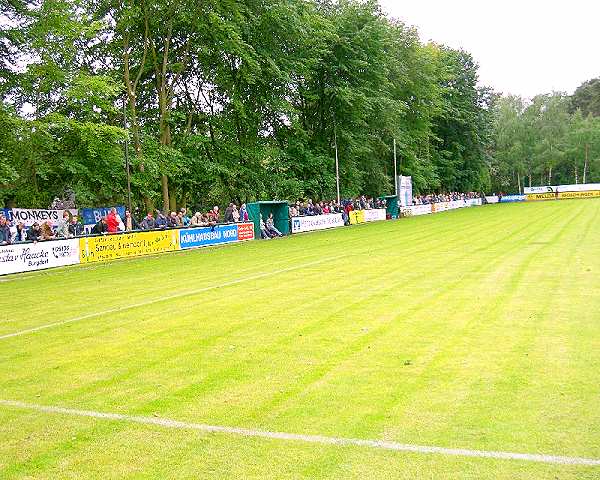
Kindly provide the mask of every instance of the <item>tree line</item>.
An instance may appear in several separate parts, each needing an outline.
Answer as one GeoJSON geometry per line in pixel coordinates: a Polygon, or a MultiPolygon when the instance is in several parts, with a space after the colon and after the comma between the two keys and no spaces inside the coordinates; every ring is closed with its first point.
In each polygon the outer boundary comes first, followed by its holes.
{"type": "Polygon", "coordinates": [[[550,185],[600,182],[600,79],[594,79],[583,83],[572,96],[557,92],[538,96],[529,101],[517,96],[506,96],[498,99],[494,106],[495,117],[493,154],[491,158],[490,169],[493,189],[500,191],[522,192],[524,187],[535,185],[550,185]]]}
{"type": "MultiPolygon", "coordinates": [[[[477,86],[477,66],[470,53],[433,43],[422,44],[415,29],[383,14],[376,0],[132,0],[2,0],[0,43],[0,200],[6,205],[41,207],[72,190],[80,207],[125,203],[129,181],[135,206],[167,210],[264,199],[336,198],[335,150],[338,154],[342,197],[389,194],[394,190],[393,142],[397,144],[399,173],[413,176],[415,192],[508,190],[524,184],[526,177],[560,179],[573,175],[577,152],[558,138],[558,130],[571,132],[578,121],[597,130],[597,122],[571,100],[558,96],[542,97],[530,105],[513,97],[499,99],[491,89],[477,86]],[[567,129],[560,121],[563,110],[570,120],[567,129]],[[550,107],[556,116],[546,114],[550,107]]],[[[584,135],[564,134],[587,145],[588,164],[579,164],[578,176],[591,180],[597,173],[597,144],[584,135]]]]}

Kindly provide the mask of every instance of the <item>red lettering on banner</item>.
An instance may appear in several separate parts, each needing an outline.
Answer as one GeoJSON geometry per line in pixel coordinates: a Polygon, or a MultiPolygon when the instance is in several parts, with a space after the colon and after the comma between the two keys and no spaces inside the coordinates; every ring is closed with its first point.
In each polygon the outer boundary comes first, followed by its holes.
{"type": "Polygon", "coordinates": [[[238,224],[238,239],[239,241],[248,240],[254,239],[254,224],[250,223],[242,223],[238,224]]]}

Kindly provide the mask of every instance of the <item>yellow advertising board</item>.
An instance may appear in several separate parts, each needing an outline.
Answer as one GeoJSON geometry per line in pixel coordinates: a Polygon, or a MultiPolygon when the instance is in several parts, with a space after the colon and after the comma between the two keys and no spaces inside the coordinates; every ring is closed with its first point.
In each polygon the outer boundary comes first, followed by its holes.
{"type": "Polygon", "coordinates": [[[575,192],[559,192],[559,198],[562,199],[588,198],[600,197],[600,191],[579,191],[575,192]]]}
{"type": "Polygon", "coordinates": [[[153,254],[177,250],[179,250],[179,232],[176,230],[168,230],[164,231],[138,232],[131,233],[80,238],[80,262],[84,263],[101,262],[121,258],[153,254]]]}
{"type": "Polygon", "coordinates": [[[350,224],[354,225],[356,224],[365,223],[365,211],[363,210],[355,210],[349,212],[349,216],[350,224]]]}
{"type": "Polygon", "coordinates": [[[527,194],[526,197],[527,201],[551,200],[555,200],[557,198],[555,193],[551,192],[547,193],[541,193],[527,194]]]}

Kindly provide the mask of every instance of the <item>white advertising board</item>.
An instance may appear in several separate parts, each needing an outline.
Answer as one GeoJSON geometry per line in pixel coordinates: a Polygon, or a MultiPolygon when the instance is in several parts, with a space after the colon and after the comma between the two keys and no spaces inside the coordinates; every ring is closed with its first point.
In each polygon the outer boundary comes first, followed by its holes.
{"type": "Polygon", "coordinates": [[[600,191],[600,183],[595,183],[593,184],[578,184],[566,185],[550,186],[546,186],[524,187],[524,194],[539,194],[543,193],[566,192],[573,192],[596,191],[600,191]]]}
{"type": "Polygon", "coordinates": [[[291,218],[292,233],[298,233],[344,226],[344,222],[341,214],[327,214],[323,215],[294,217],[291,218]]]}
{"type": "Polygon", "coordinates": [[[364,213],[364,218],[365,222],[370,222],[377,221],[386,220],[386,209],[372,209],[370,210],[365,210],[364,213]]]}
{"type": "Polygon", "coordinates": [[[427,204],[428,205],[416,205],[404,207],[401,207],[401,212],[403,216],[416,216],[430,214],[432,213],[431,205],[427,204]]]}
{"type": "Polygon", "coordinates": [[[4,246],[0,246],[0,275],[38,270],[43,269],[62,266],[78,264],[80,262],[79,245],[79,239],[70,239],[32,243],[16,244],[4,246]]]}
{"type": "MultiPolygon", "coordinates": [[[[8,210],[9,221],[13,222],[16,224],[23,222],[25,226],[29,227],[35,223],[42,224],[45,220],[50,220],[55,227],[62,219],[64,210],[38,209],[28,209],[14,208],[8,210]]],[[[68,210],[74,215],[78,214],[78,209],[68,210]]]]}

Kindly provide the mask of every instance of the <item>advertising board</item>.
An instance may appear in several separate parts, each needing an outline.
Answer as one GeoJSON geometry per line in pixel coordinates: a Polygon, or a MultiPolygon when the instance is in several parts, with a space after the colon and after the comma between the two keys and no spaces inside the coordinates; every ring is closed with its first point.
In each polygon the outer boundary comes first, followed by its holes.
{"type": "Polygon", "coordinates": [[[344,226],[344,222],[341,214],[328,214],[324,215],[293,217],[291,218],[292,233],[300,233],[310,231],[319,230],[344,226]]]}
{"type": "Polygon", "coordinates": [[[153,254],[177,250],[179,249],[179,232],[176,230],[166,230],[164,231],[134,232],[125,234],[108,235],[80,238],[80,259],[81,263],[88,263],[105,261],[114,259],[153,254]]]}
{"type": "Polygon", "coordinates": [[[0,246],[0,275],[38,270],[55,267],[78,264],[80,260],[79,245],[79,239],[70,239],[66,240],[58,240],[42,242],[18,244],[0,246]]]}

